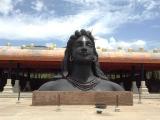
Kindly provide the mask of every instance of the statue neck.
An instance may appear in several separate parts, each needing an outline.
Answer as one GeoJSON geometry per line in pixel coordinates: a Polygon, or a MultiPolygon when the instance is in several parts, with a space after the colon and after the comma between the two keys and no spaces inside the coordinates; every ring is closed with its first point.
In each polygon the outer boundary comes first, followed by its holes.
{"type": "Polygon", "coordinates": [[[92,65],[91,64],[93,63],[85,63],[87,64],[83,63],[84,64],[80,63],[73,63],[73,67],[72,72],[70,77],[74,80],[74,79],[83,83],[83,82],[87,82],[92,81],[95,77],[92,70],[92,65]]]}

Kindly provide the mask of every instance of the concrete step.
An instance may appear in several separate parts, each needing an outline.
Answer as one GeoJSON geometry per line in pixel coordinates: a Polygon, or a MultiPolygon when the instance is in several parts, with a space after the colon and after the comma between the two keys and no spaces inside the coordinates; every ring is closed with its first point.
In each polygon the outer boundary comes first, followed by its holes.
{"type": "MultiPolygon", "coordinates": [[[[141,97],[143,99],[160,99],[160,93],[156,93],[158,94],[142,94],[141,97]]],[[[139,98],[139,94],[133,94],[133,96],[136,100],[137,99],[139,98]]]]}
{"type": "MultiPolygon", "coordinates": [[[[18,98],[18,93],[14,93],[0,92],[0,98],[18,98]]],[[[141,97],[143,99],[160,99],[160,93],[156,93],[158,94],[142,94],[141,97]]],[[[32,92],[21,92],[20,95],[21,98],[32,98],[32,92]]],[[[139,95],[137,94],[133,94],[134,99],[138,99],[139,97],[139,95]]]]}
{"type": "MultiPolygon", "coordinates": [[[[18,93],[11,93],[3,92],[5,93],[1,92],[0,94],[0,98],[18,98],[18,93]]],[[[32,92],[21,92],[20,94],[20,98],[31,98],[32,96],[32,92]]]]}

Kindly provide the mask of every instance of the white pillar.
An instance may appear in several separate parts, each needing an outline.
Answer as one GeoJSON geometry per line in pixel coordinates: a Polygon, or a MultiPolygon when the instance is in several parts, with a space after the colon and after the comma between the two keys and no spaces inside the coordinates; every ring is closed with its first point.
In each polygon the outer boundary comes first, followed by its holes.
{"type": "Polygon", "coordinates": [[[13,88],[13,92],[18,93],[19,91],[19,80],[15,80],[15,83],[13,88]]]}
{"type": "Polygon", "coordinates": [[[7,82],[5,86],[4,87],[3,92],[6,93],[13,93],[11,82],[11,79],[7,79],[7,82]]]}
{"type": "Polygon", "coordinates": [[[133,93],[139,94],[138,93],[138,89],[136,83],[136,81],[133,81],[132,84],[132,89],[133,93]]]}
{"type": "Polygon", "coordinates": [[[148,89],[146,86],[146,85],[145,81],[141,81],[141,85],[140,90],[141,88],[141,94],[146,95],[144,94],[149,94],[148,89]]]}
{"type": "Polygon", "coordinates": [[[24,89],[25,89],[25,91],[31,90],[30,83],[30,81],[27,81],[24,89]]]}

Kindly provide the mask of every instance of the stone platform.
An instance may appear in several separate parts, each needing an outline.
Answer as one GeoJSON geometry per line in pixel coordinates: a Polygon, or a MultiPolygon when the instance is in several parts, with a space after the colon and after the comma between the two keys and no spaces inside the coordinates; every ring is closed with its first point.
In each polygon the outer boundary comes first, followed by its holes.
{"type": "MultiPolygon", "coordinates": [[[[18,93],[6,93],[0,92],[0,98],[17,98],[18,97],[18,93]]],[[[143,93],[142,97],[141,95],[142,99],[160,99],[160,93],[156,93],[158,94],[148,94],[144,95],[143,93]]],[[[32,98],[32,92],[21,92],[21,96],[20,94],[21,98],[32,98]]],[[[137,94],[133,94],[133,98],[138,99],[139,95],[137,94]]]]}
{"type": "Polygon", "coordinates": [[[160,100],[158,99],[144,99],[142,104],[137,104],[137,99],[134,99],[134,105],[132,106],[120,106],[120,112],[115,112],[115,106],[107,106],[107,110],[106,108],[101,115],[96,113],[96,109],[94,105],[72,105],[52,106],[32,106],[32,99],[30,98],[24,98],[20,99],[20,103],[18,105],[17,103],[17,99],[13,98],[0,98],[0,120],[160,120],[160,100]]]}
{"type": "Polygon", "coordinates": [[[128,105],[132,106],[133,104],[133,93],[128,91],[109,91],[99,92],[79,91],[35,91],[33,92],[32,101],[32,105],[93,105],[98,104],[115,105],[128,105]]]}
{"type": "MultiPolygon", "coordinates": [[[[18,93],[12,93],[14,92],[10,93],[4,92],[0,92],[0,98],[18,98],[18,93]]],[[[21,98],[32,98],[32,92],[21,92],[20,95],[21,98]]]]}

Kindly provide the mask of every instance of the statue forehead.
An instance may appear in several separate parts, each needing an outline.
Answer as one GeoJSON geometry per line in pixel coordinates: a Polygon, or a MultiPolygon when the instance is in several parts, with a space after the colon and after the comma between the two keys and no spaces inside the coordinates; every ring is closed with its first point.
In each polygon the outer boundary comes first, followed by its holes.
{"type": "Polygon", "coordinates": [[[83,41],[84,42],[89,41],[93,42],[86,36],[84,35],[80,37],[75,41],[83,41]]]}

